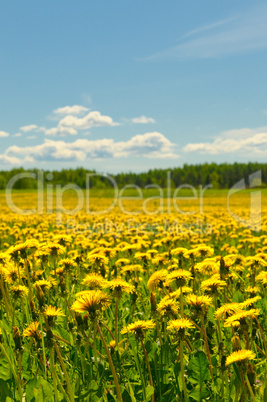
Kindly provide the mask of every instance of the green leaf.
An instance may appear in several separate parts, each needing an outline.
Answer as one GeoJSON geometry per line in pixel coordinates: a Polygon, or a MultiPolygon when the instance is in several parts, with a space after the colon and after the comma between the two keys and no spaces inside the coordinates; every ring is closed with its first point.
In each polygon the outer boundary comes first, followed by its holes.
{"type": "Polygon", "coordinates": [[[154,393],[154,387],[150,385],[149,384],[146,388],[146,400],[149,401],[154,393]]]}
{"type": "Polygon", "coordinates": [[[199,385],[198,385],[190,392],[189,397],[197,401],[201,401],[203,399],[207,399],[209,396],[209,392],[206,386],[205,386],[201,389],[199,385]]]}
{"type": "Polygon", "coordinates": [[[191,391],[190,396],[196,400],[200,400],[207,397],[206,395],[209,394],[206,387],[205,381],[210,380],[210,373],[208,368],[209,364],[207,357],[203,351],[197,351],[194,357],[190,361],[188,366],[188,370],[190,374],[189,377],[192,383],[197,383],[196,387],[191,391]]]}
{"type": "Polygon", "coordinates": [[[58,335],[68,342],[71,343],[71,338],[69,332],[60,326],[58,326],[56,331],[55,331],[57,334],[58,335]]]}
{"type": "Polygon", "coordinates": [[[5,401],[10,400],[11,397],[12,399],[12,393],[11,388],[9,382],[2,379],[0,379],[0,399],[1,401],[5,401]]]}
{"type": "Polygon", "coordinates": [[[210,373],[208,368],[209,364],[208,360],[204,352],[200,350],[198,351],[197,351],[195,355],[190,361],[188,367],[189,372],[190,370],[190,376],[195,379],[199,381],[199,385],[202,385],[203,381],[210,379],[210,373]]]}
{"type": "Polygon", "coordinates": [[[36,401],[41,402],[53,402],[54,400],[54,389],[52,385],[41,377],[37,377],[27,383],[26,390],[26,401],[28,402],[32,402],[36,401]]]}
{"type": "Polygon", "coordinates": [[[0,379],[5,380],[5,381],[9,380],[12,376],[11,370],[9,364],[5,358],[6,357],[2,357],[0,361],[0,379]]]}

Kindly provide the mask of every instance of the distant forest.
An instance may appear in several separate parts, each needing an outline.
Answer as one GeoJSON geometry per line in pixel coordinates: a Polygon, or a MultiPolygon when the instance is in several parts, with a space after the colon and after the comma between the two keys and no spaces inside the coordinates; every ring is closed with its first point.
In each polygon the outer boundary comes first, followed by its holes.
{"type": "MultiPolygon", "coordinates": [[[[181,167],[169,169],[155,169],[140,173],[122,173],[111,175],[119,188],[129,185],[135,185],[143,188],[149,185],[157,185],[163,188],[167,188],[168,172],[171,179],[171,185],[176,188],[181,185],[185,184],[189,184],[193,186],[205,186],[210,184],[214,189],[225,188],[230,188],[236,183],[244,178],[247,184],[249,175],[260,170],[263,185],[266,186],[267,180],[267,163],[235,163],[231,164],[225,163],[220,164],[212,163],[206,163],[193,165],[185,164],[181,167]]],[[[86,174],[93,173],[90,179],[90,188],[108,188],[112,187],[112,183],[101,173],[97,174],[94,170],[90,171],[83,168],[75,169],[63,169],[60,171],[51,171],[41,170],[44,180],[44,184],[59,185],[65,186],[70,183],[74,183],[81,188],[86,188],[86,174]]],[[[5,189],[9,181],[16,175],[23,173],[35,173],[37,178],[38,169],[26,170],[22,168],[18,168],[7,171],[0,171],[0,189],[5,189]]],[[[16,181],[13,186],[14,189],[33,189],[37,188],[37,181],[35,178],[25,177],[16,181]]]]}

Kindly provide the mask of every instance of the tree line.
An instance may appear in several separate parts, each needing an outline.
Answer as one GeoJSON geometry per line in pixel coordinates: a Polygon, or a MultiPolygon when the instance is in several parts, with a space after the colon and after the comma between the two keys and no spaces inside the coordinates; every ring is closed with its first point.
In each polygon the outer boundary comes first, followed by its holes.
{"type": "MultiPolygon", "coordinates": [[[[152,169],[142,173],[134,173],[132,172],[110,175],[121,189],[126,185],[135,185],[144,188],[150,185],[155,185],[166,188],[170,179],[171,185],[176,188],[184,184],[189,184],[193,186],[203,186],[210,185],[216,189],[230,188],[240,180],[245,179],[247,186],[249,182],[249,176],[257,171],[261,171],[261,179],[264,186],[267,182],[267,163],[248,162],[250,163],[224,163],[218,164],[214,163],[194,164],[184,164],[183,166],[169,169],[152,169]]],[[[64,186],[70,183],[74,183],[81,188],[86,188],[87,175],[90,174],[90,188],[110,188],[114,185],[104,174],[98,173],[94,170],[87,170],[81,167],[74,169],[63,169],[59,171],[38,170],[36,169],[26,170],[23,168],[18,168],[7,171],[0,171],[0,189],[5,189],[10,180],[20,173],[27,173],[14,183],[13,189],[36,189],[38,185],[37,177],[43,177],[45,186],[47,184],[64,186]],[[29,173],[34,173],[36,178],[27,177],[29,173]]]]}

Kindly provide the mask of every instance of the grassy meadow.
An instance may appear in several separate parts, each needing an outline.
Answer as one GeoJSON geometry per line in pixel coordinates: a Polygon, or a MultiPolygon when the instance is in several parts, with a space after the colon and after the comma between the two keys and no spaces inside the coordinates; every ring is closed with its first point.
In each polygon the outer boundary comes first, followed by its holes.
{"type": "Polygon", "coordinates": [[[11,198],[7,200],[4,192],[0,192],[0,355],[0,401],[127,401],[232,401],[267,401],[267,324],[265,319],[267,312],[267,190],[262,190],[260,199],[259,190],[238,192],[230,197],[227,204],[228,190],[208,190],[203,194],[184,189],[178,194],[164,190],[161,198],[157,189],[138,191],[130,188],[115,198],[113,190],[91,190],[89,195],[84,191],[79,196],[73,191],[66,192],[62,197],[54,191],[44,193],[39,199],[36,191],[14,191],[11,198]]]}

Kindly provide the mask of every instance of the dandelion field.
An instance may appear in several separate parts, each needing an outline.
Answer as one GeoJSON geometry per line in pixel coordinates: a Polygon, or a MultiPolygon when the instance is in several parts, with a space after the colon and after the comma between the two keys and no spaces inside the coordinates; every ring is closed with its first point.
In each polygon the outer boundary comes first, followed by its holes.
{"type": "MultiPolygon", "coordinates": [[[[226,208],[226,192],[208,193],[201,206],[198,199],[179,200],[179,212],[164,198],[161,212],[156,213],[160,200],[148,200],[146,206],[147,213],[140,212],[145,200],[123,199],[124,208],[117,206],[105,213],[99,212],[109,208],[112,202],[110,197],[92,197],[90,215],[84,210],[72,216],[62,215],[59,223],[54,209],[51,213],[24,215],[12,212],[6,203],[4,193],[0,194],[0,329],[0,401],[7,401],[212,401],[267,401],[267,324],[266,320],[267,310],[266,286],[267,282],[267,194],[262,191],[261,232],[239,224],[226,208]]],[[[244,192],[231,199],[231,209],[236,215],[248,220],[250,215],[250,196],[244,192]]],[[[22,209],[36,208],[37,195],[33,192],[19,192],[14,195],[14,203],[22,209]]],[[[71,193],[64,201],[64,208],[73,208],[77,200],[71,193]]]]}

